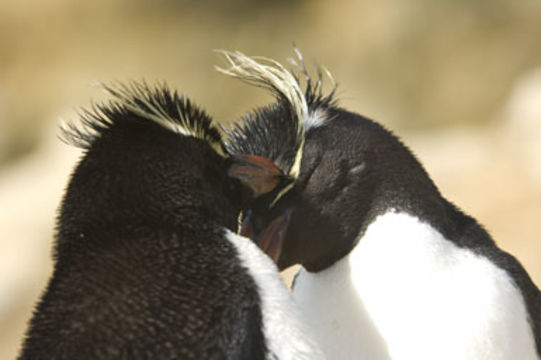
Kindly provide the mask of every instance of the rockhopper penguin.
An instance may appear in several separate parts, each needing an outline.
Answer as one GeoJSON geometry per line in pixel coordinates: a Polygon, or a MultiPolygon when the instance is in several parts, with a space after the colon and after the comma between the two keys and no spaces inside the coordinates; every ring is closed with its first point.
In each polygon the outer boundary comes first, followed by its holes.
{"type": "MultiPolygon", "coordinates": [[[[539,359],[541,352],[541,294],[524,269],[514,257],[498,248],[488,233],[473,219],[444,198],[414,155],[397,137],[377,123],[337,106],[333,91],[329,94],[322,93],[321,74],[315,82],[310,79],[299,52],[298,71],[289,71],[275,61],[259,58],[251,58],[237,52],[225,54],[231,66],[223,71],[246,82],[271,89],[277,99],[276,103],[255,110],[229,132],[228,150],[254,168],[262,168],[262,162],[250,160],[245,154],[266,157],[274,163],[267,167],[267,176],[281,185],[272,192],[259,197],[245,213],[243,232],[252,236],[277,262],[280,270],[295,264],[303,265],[294,282],[293,293],[329,359],[539,359]],[[304,92],[299,79],[297,72],[306,80],[304,92]]],[[[249,185],[251,180],[233,169],[231,174],[249,185]]]]}
{"type": "Polygon", "coordinates": [[[168,89],[165,85],[152,88],[141,82],[128,85],[103,86],[113,99],[110,103],[98,105],[82,114],[82,125],[67,124],[63,128],[63,139],[86,150],[70,179],[58,219],[54,272],[31,320],[19,359],[322,359],[321,354],[296,316],[297,310],[273,262],[250,241],[234,233],[244,191],[240,183],[227,175],[228,157],[223,148],[221,136],[208,115],[189,100],[168,89]]]}

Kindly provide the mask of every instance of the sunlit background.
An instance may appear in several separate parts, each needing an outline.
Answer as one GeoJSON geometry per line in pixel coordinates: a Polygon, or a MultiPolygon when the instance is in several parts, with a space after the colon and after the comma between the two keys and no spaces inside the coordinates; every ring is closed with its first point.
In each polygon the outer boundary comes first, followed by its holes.
{"type": "Polygon", "coordinates": [[[213,65],[223,63],[213,49],[238,49],[250,55],[263,55],[282,61],[293,55],[293,42],[303,51],[308,64],[325,64],[339,84],[338,96],[345,107],[378,120],[400,135],[425,165],[444,194],[487,227],[501,247],[517,256],[539,285],[541,279],[541,4],[538,0],[413,0],[409,1],[299,0],[140,0],[48,1],[3,0],[0,4],[0,359],[15,358],[31,311],[50,275],[54,222],[60,198],[79,152],[56,139],[58,119],[75,117],[75,108],[103,98],[101,91],[90,85],[95,81],[145,79],[150,83],[163,80],[193,98],[219,121],[233,121],[250,108],[270,101],[265,93],[232,80],[214,71],[213,65]]]}

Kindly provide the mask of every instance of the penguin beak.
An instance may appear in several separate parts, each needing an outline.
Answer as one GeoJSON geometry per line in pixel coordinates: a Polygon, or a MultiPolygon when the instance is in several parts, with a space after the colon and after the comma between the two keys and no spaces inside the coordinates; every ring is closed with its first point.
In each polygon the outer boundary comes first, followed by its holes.
{"type": "Polygon", "coordinates": [[[291,217],[292,210],[288,209],[284,213],[273,220],[261,233],[254,235],[252,229],[250,222],[250,218],[251,214],[247,214],[243,223],[241,230],[242,235],[252,238],[255,243],[276,263],[280,257],[285,237],[286,237],[288,227],[291,217]]]}
{"type": "Polygon", "coordinates": [[[259,197],[259,196],[270,192],[276,188],[283,176],[283,172],[271,161],[267,158],[255,155],[246,155],[235,155],[231,157],[232,163],[228,170],[228,174],[229,176],[237,179],[252,190],[254,197],[259,197]]]}

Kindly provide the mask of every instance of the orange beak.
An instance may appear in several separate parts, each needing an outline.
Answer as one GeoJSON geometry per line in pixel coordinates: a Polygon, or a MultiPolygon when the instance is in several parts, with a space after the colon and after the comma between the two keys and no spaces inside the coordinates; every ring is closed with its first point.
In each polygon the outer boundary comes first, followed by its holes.
{"type": "Polygon", "coordinates": [[[228,171],[228,175],[239,180],[251,189],[255,198],[256,197],[268,193],[275,189],[283,176],[283,172],[271,161],[267,158],[255,155],[235,155],[231,157],[233,162],[228,171]]]}

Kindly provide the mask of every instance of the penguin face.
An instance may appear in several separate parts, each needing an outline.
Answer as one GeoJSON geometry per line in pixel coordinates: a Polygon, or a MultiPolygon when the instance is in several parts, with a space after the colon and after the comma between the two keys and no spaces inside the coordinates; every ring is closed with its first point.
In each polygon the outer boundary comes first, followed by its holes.
{"type": "MultiPolygon", "coordinates": [[[[372,170],[379,165],[373,161],[372,153],[359,145],[355,151],[346,145],[349,141],[361,142],[359,138],[363,130],[354,120],[337,118],[320,128],[311,129],[307,133],[302,162],[299,175],[291,189],[272,205],[272,194],[262,196],[255,201],[246,214],[243,225],[244,234],[251,237],[276,261],[280,269],[284,269],[294,264],[301,264],[310,271],[317,271],[327,267],[346,254],[354,247],[360,231],[366,219],[370,217],[376,191],[380,183],[372,170]]],[[[329,110],[338,116],[339,111],[329,110]]]]}
{"type": "Polygon", "coordinates": [[[320,126],[309,128],[306,132],[300,172],[292,187],[273,203],[264,197],[255,201],[248,212],[244,227],[263,248],[272,245],[274,258],[280,268],[284,269],[294,264],[301,264],[309,271],[319,271],[329,266],[350,252],[362,236],[363,232],[375,217],[391,209],[411,213],[426,219],[442,215],[446,211],[440,200],[439,192],[423,168],[413,155],[392,133],[373,121],[335,106],[325,107],[324,115],[328,120],[320,126]]]}

